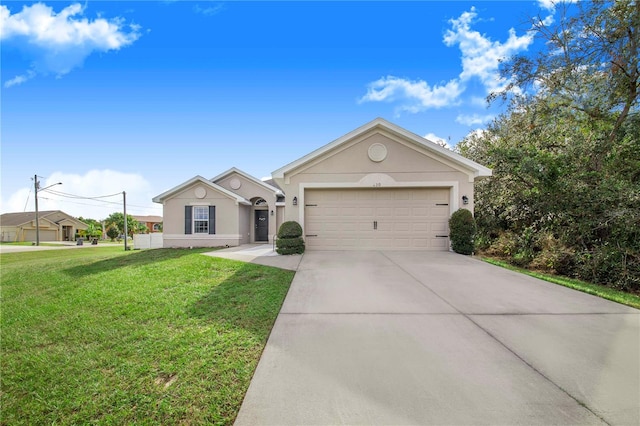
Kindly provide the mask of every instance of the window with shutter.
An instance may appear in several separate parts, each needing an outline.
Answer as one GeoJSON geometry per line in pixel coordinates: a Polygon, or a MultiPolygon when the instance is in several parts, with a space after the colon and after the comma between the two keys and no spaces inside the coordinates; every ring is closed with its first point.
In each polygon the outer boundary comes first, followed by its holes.
{"type": "Polygon", "coordinates": [[[209,206],[209,234],[214,234],[216,233],[215,224],[215,206],[209,206]]]}
{"type": "Polygon", "coordinates": [[[192,232],[192,206],[185,206],[185,234],[191,234],[192,232]]]}

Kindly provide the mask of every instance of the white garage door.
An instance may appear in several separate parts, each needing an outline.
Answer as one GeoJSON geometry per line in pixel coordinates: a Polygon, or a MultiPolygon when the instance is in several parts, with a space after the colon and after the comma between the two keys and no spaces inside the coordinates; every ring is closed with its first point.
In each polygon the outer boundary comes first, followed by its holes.
{"type": "Polygon", "coordinates": [[[405,249],[448,250],[449,246],[448,232],[449,204],[449,189],[401,188],[375,188],[371,189],[306,189],[305,194],[305,239],[307,248],[319,250],[360,249],[405,249]]]}

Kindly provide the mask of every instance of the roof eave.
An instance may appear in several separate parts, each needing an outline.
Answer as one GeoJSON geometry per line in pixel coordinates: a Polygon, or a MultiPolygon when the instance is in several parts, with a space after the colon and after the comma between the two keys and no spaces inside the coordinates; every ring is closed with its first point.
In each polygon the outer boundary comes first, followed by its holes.
{"type": "Polygon", "coordinates": [[[233,173],[237,173],[249,180],[277,194],[282,194],[281,190],[270,185],[239,169],[234,166],[226,171],[210,179],[211,182],[214,182],[220,179],[222,179],[233,173]]]}
{"type": "Polygon", "coordinates": [[[481,177],[491,176],[491,170],[446,148],[440,146],[420,136],[394,124],[382,118],[377,118],[372,121],[321,147],[303,157],[288,164],[273,172],[271,176],[275,179],[284,179],[284,175],[292,171],[322,155],[330,151],[334,148],[348,141],[377,127],[397,135],[414,143],[419,146],[444,157],[463,168],[472,172],[474,176],[481,177]]]}
{"type": "Polygon", "coordinates": [[[152,198],[152,201],[158,203],[163,204],[166,199],[174,194],[183,190],[187,187],[195,183],[199,182],[212,189],[218,191],[235,200],[238,204],[251,205],[249,201],[238,195],[210,181],[199,175],[198,175],[193,178],[157,196],[152,198]]]}

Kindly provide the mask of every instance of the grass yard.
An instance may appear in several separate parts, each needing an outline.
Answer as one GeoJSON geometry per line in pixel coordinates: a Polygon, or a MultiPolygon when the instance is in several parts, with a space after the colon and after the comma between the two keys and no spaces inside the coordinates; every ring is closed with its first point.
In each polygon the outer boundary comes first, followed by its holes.
{"type": "Polygon", "coordinates": [[[513,266],[503,261],[491,258],[483,257],[482,260],[488,263],[525,274],[537,278],[577,290],[619,303],[638,309],[640,309],[640,297],[639,295],[626,292],[601,285],[586,282],[566,277],[554,275],[545,274],[513,266]]]}
{"type": "Polygon", "coordinates": [[[234,421],[260,356],[293,277],[294,272],[200,255],[204,250],[178,250],[166,249],[126,252],[114,246],[4,254],[0,255],[2,294],[1,341],[1,424],[230,424],[234,421]]]}

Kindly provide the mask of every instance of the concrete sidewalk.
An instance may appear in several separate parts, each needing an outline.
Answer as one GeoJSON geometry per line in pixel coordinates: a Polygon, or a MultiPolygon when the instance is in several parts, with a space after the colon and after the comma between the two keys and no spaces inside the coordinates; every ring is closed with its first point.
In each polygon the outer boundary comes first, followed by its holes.
{"type": "Polygon", "coordinates": [[[303,258],[237,417],[236,425],[357,424],[636,424],[640,423],[640,311],[451,253],[415,252],[307,252],[303,258]]]}
{"type": "MultiPolygon", "coordinates": [[[[4,244],[0,244],[0,253],[5,253],[26,252],[37,251],[54,250],[82,248],[93,247],[97,247],[97,245],[92,245],[86,242],[81,246],[77,246],[76,242],[55,242],[54,245],[44,245],[36,246],[35,244],[31,245],[20,245],[4,244]]],[[[51,242],[45,242],[45,244],[49,244],[51,242]]]]}
{"type": "Polygon", "coordinates": [[[296,271],[303,255],[289,255],[283,256],[275,252],[271,244],[248,244],[214,251],[204,254],[209,256],[229,259],[269,266],[296,271]]]}

